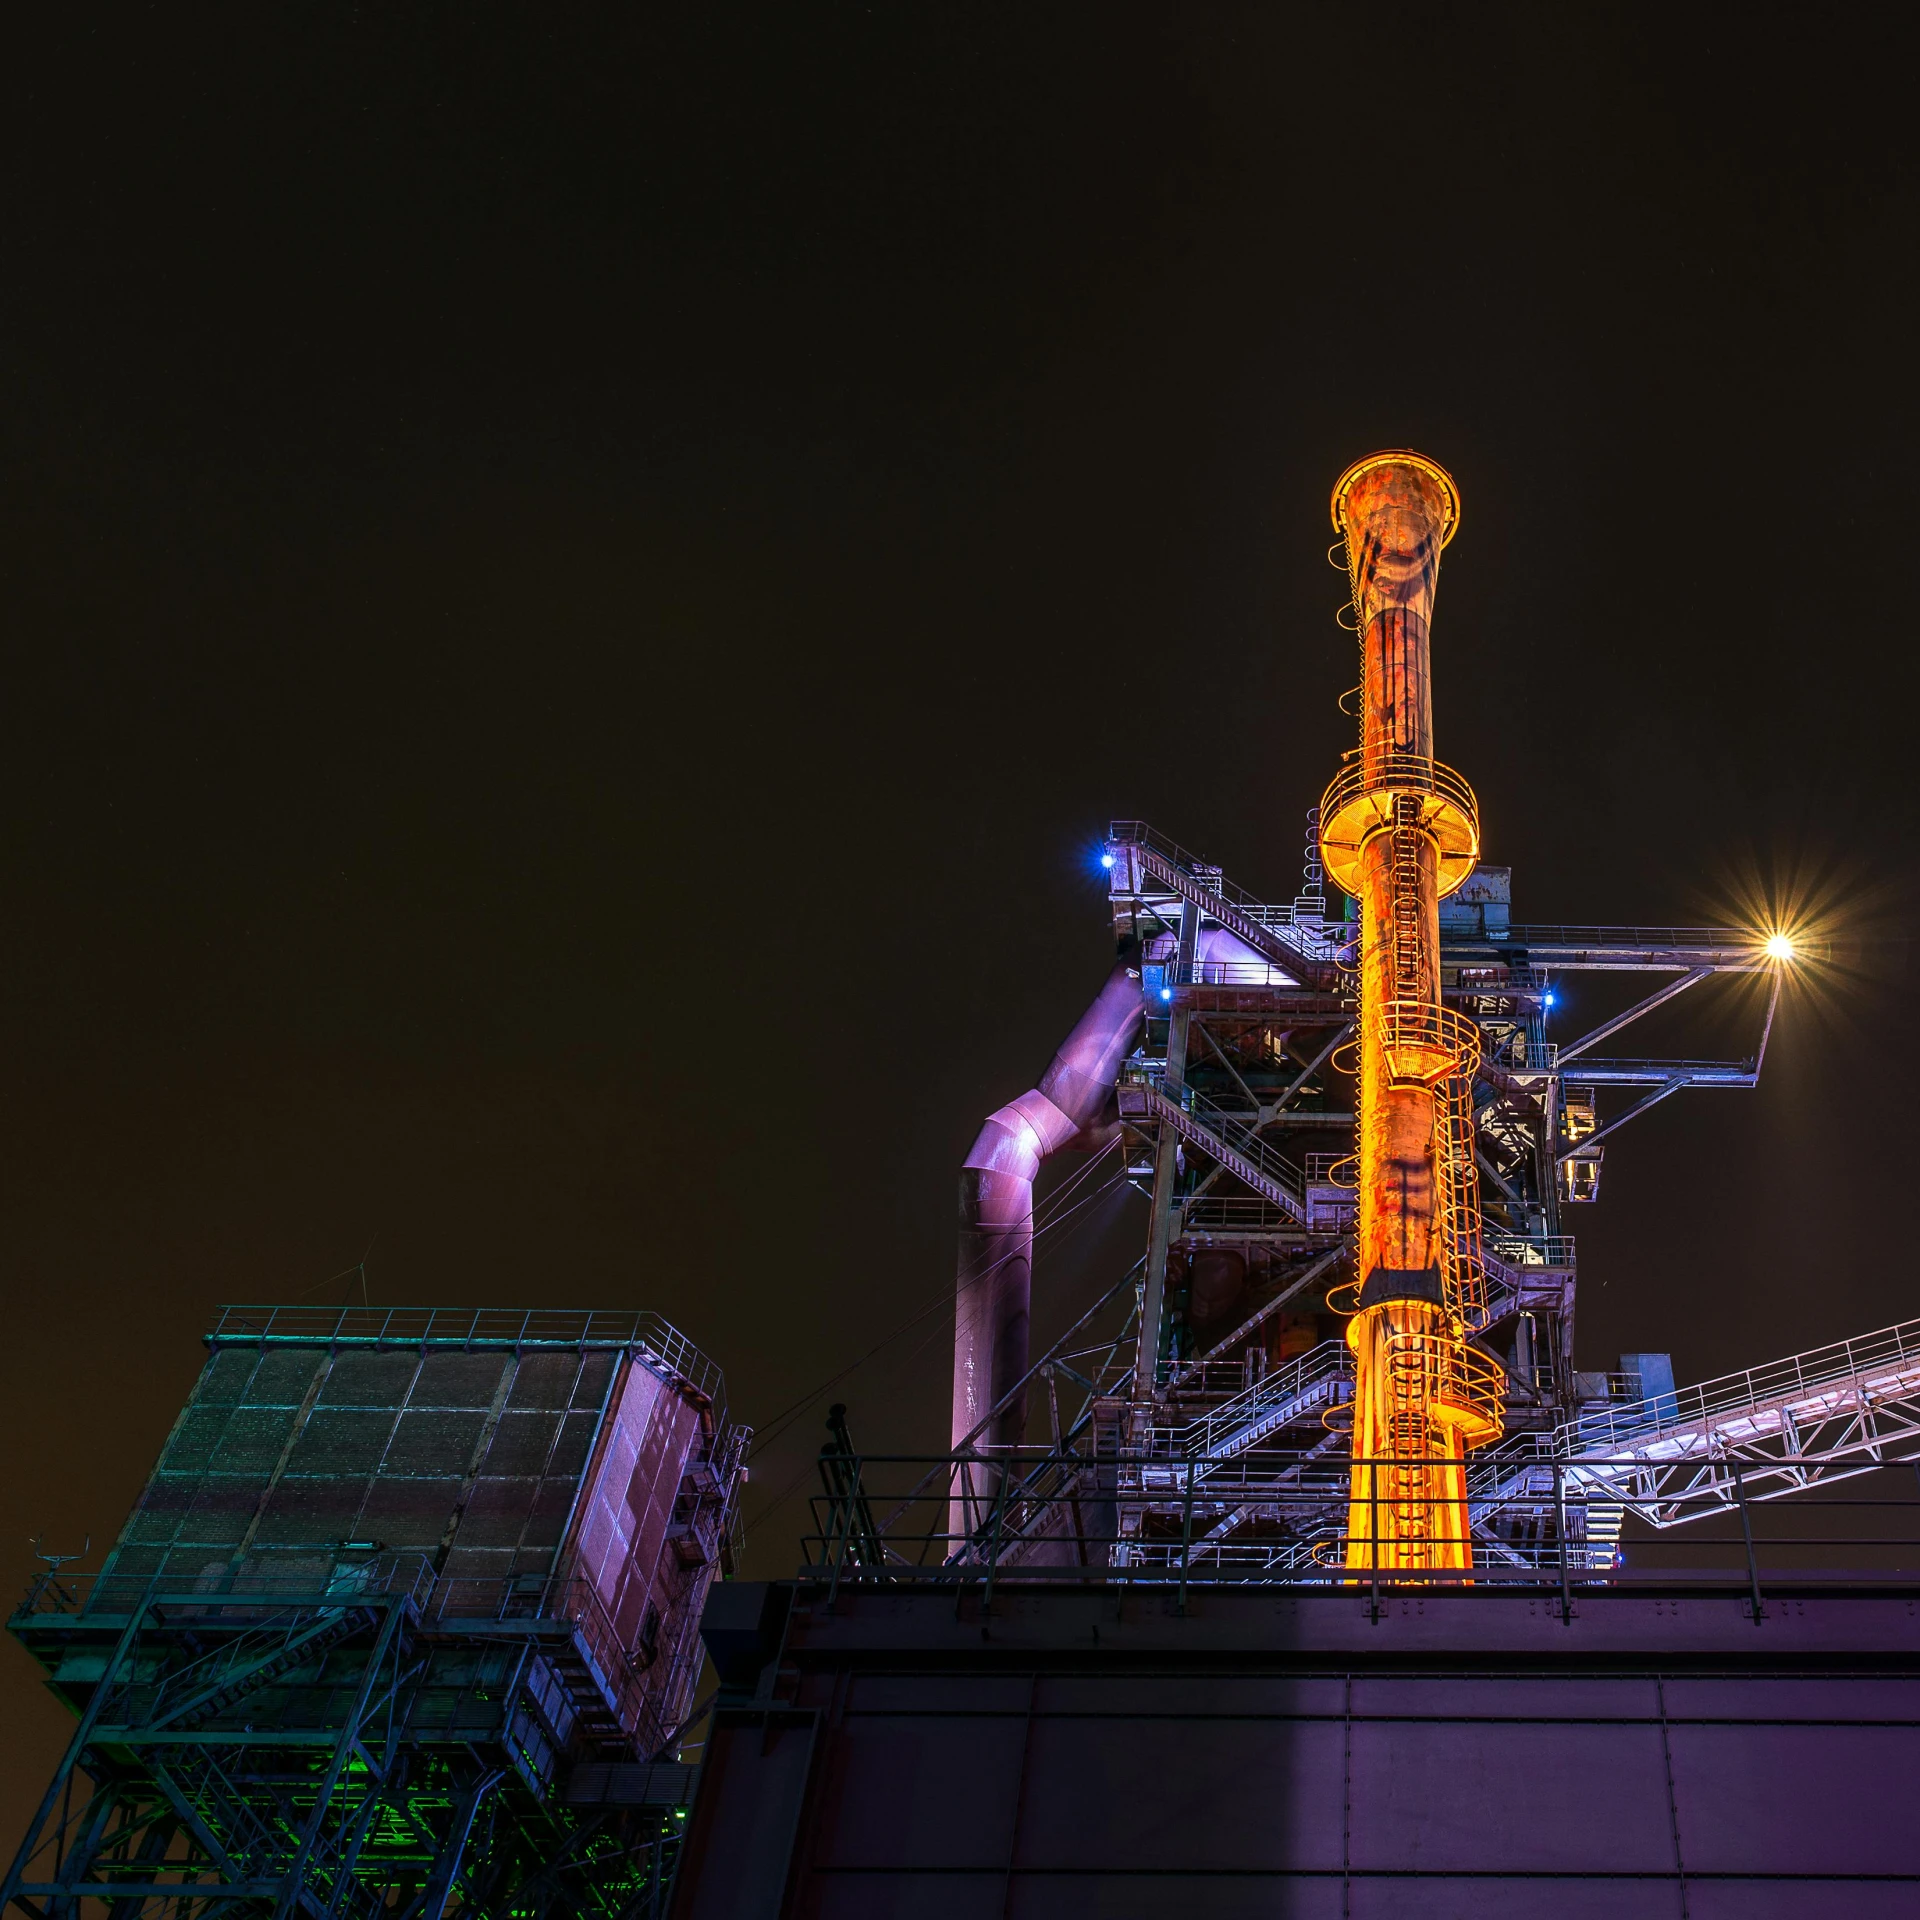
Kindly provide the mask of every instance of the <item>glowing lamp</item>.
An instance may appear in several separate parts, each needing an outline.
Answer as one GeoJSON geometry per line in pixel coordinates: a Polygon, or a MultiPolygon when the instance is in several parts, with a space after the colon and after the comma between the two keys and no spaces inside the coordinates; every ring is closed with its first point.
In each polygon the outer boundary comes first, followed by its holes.
{"type": "Polygon", "coordinates": [[[1556,1004],[1556,996],[1552,991],[1548,991],[1544,996],[1543,1003],[1546,1007],[1551,1007],[1556,1004]]]}
{"type": "Polygon", "coordinates": [[[1103,853],[1100,858],[1100,864],[1105,869],[1112,869],[1115,864],[1115,857],[1110,853],[1103,853]]]}
{"type": "Polygon", "coordinates": [[[1790,937],[1782,933],[1775,933],[1767,938],[1764,944],[1764,952],[1768,958],[1777,962],[1789,961],[1795,957],[1795,947],[1790,937]]]}
{"type": "Polygon", "coordinates": [[[1173,990],[1169,987],[1162,987],[1160,990],[1160,996],[1163,1001],[1171,1001],[1173,997],[1173,990]]]}

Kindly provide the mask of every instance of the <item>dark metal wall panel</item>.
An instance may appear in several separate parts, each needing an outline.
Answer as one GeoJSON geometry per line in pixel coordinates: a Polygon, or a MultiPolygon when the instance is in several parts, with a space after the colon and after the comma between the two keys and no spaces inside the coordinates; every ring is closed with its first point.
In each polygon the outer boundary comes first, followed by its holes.
{"type": "Polygon", "coordinates": [[[1568,1721],[1607,1720],[1649,1721],[1659,1718],[1659,1700],[1652,1677],[1526,1676],[1369,1675],[1361,1672],[1352,1679],[1352,1712],[1359,1717],[1568,1721]]]}
{"type": "Polygon", "coordinates": [[[1352,1729],[1351,1863],[1358,1871],[1618,1873],[1668,1873],[1675,1865],[1660,1728],[1644,1724],[1356,1720],[1352,1729]]]}
{"type": "Polygon", "coordinates": [[[1688,1886],[1688,1920],[1911,1920],[1920,1909],[1912,1884],[1876,1883],[1870,1880],[1841,1880],[1789,1882],[1734,1879],[1716,1881],[1693,1879],[1688,1886]]]}
{"type": "MultiPolygon", "coordinates": [[[[1741,1609],[1586,1596],[1572,1618],[1489,1600],[1370,1621],[1339,1594],[1277,1612],[1256,1593],[1208,1592],[1189,1614],[1074,1594],[1024,1595],[985,1622],[957,1618],[950,1599],[840,1593],[832,1613],[805,1587],[772,1614],[786,1623],[780,1669],[820,1712],[820,1739],[788,1912],[815,1920],[873,1920],[892,1914],[1130,1916],[1342,1915],[1342,1920],[1733,1920],[1874,1920],[1920,1913],[1920,1826],[1910,1807],[1920,1768],[1920,1613],[1883,1592],[1801,1599],[1755,1620],[1741,1609]]],[[[746,1776],[736,1769],[726,1816],[749,1833],[758,1817],[746,1776]]]]}
{"type": "Polygon", "coordinates": [[[863,1673],[851,1678],[847,1702],[850,1713],[1013,1713],[1025,1718],[1032,1684],[1025,1676],[863,1673]]]}
{"type": "Polygon", "coordinates": [[[936,1866],[950,1873],[985,1869],[1004,1873],[1013,1852],[1027,1722],[1024,1714],[929,1716],[910,1714],[849,1714],[834,1745],[822,1788],[820,1868],[831,1869],[892,1869],[936,1866]]]}
{"type": "MultiPolygon", "coordinates": [[[[1101,1674],[1042,1675],[1035,1698],[1035,1710],[1047,1715],[1170,1716],[1189,1719],[1197,1715],[1343,1717],[1347,1692],[1342,1678],[1229,1673],[1141,1674],[1122,1671],[1101,1674]]],[[[1001,1685],[1019,1686],[1011,1677],[1001,1685]]]]}
{"type": "MultiPolygon", "coordinates": [[[[1914,1782],[1920,1779],[1920,1727],[1787,1725],[1759,1722],[1764,1707],[1757,1700],[1748,1712],[1757,1723],[1671,1726],[1675,1793],[1683,1851],[1691,1871],[1799,1874],[1920,1874],[1920,1820],[1914,1813],[1914,1782]]],[[[1920,1913],[1920,1885],[1908,1890],[1920,1913]]]]}
{"type": "MultiPolygon", "coordinates": [[[[810,1882],[804,1914],[807,1920],[1002,1920],[1006,1912],[1003,1876],[999,1873],[949,1874],[849,1872],[819,1875],[810,1882]]],[[[1156,1920],[1167,1920],[1177,1909],[1161,1908],[1156,1920]]]]}
{"type": "Polygon", "coordinates": [[[1754,1674],[1731,1677],[1668,1676],[1664,1683],[1665,1710],[1672,1719],[1752,1719],[1757,1696],[1764,1698],[1767,1719],[1777,1721],[1818,1721],[1865,1724],[1892,1721],[1920,1724],[1920,1680],[1893,1675],[1767,1676],[1763,1697],[1756,1695],[1754,1674]]]}
{"type": "Polygon", "coordinates": [[[777,1920],[783,1914],[796,1837],[813,1762],[817,1720],[813,1714],[718,1716],[710,1733],[696,1813],[685,1844],[672,1912],[673,1920],[777,1920]]]}
{"type": "MultiPolygon", "coordinates": [[[[1338,1878],[1176,1872],[1148,1877],[1082,1873],[1018,1877],[1009,1889],[1004,1910],[1008,1920],[1185,1920],[1202,1915],[1208,1920],[1343,1920],[1342,1889],[1338,1878]]],[[[1416,1920],[1403,1906],[1397,1920],[1416,1920]]],[[[1423,1910],[1417,1920],[1429,1919],[1423,1910]]]]}
{"type": "Polygon", "coordinates": [[[1036,1717],[1029,1738],[1015,1866],[1049,1872],[1120,1868],[1155,1871],[1339,1869],[1341,1863],[1343,1744],[1340,1724],[1313,1721],[1092,1714],[1062,1717],[1036,1717]]]}
{"type": "MultiPolygon", "coordinates": [[[[1486,1877],[1445,1878],[1424,1873],[1418,1878],[1354,1879],[1346,1908],[1333,1907],[1348,1920],[1701,1920],[1701,1906],[1685,1904],[1677,1879],[1593,1878],[1522,1879],[1486,1877]]],[[[1842,1909],[1802,1908],[1796,1920],[1843,1920],[1842,1909]]],[[[1337,1902],[1341,1887],[1337,1881],[1331,1886],[1337,1902]]]]}
{"type": "Polygon", "coordinates": [[[576,1561],[625,1646],[645,1638],[651,1618],[655,1634],[665,1632],[670,1622],[680,1631],[691,1631],[685,1604],[694,1584],[692,1565],[679,1561],[668,1545],[684,1474],[701,1436],[700,1414],[692,1404],[644,1368],[632,1367],[620,1384],[615,1410],[583,1501],[576,1561]]]}

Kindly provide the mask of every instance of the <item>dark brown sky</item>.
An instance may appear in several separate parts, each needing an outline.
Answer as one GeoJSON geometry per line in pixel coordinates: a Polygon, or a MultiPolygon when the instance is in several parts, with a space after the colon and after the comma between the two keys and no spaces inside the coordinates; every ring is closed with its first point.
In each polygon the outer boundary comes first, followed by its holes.
{"type": "MultiPolygon", "coordinates": [[[[1915,195],[1908,52],[1843,11],[1369,8],[1354,28],[1283,8],[897,7],[115,10],[63,5],[20,22],[0,71],[0,1245],[7,1295],[3,1573],[115,1531],[193,1374],[215,1302],[343,1296],[363,1249],[376,1302],[658,1306],[725,1363],[743,1415],[765,1421],[940,1293],[951,1277],[954,1171],[982,1114],[1030,1084],[1107,964],[1091,848],[1108,816],[1145,816],[1275,898],[1295,891],[1302,820],[1348,734],[1324,498],[1350,458],[1411,443],[1453,468],[1467,508],[1443,578],[1435,650],[1441,751],[1472,776],[1526,918],[1711,919],[1742,875],[1815,878],[1846,931],[1891,943],[1787,1014],[1760,1094],[1682,1096],[1621,1138],[1583,1235],[1582,1364],[1669,1346],[1689,1379],[1914,1313],[1905,1089],[1918,1062],[1902,940],[1914,871],[1915,195]]],[[[947,1400],[936,1318],[841,1387],[867,1445],[937,1441],[947,1400]]],[[[10,1847],[63,1734],[12,1647],[0,1647],[0,1843],[10,1847]]],[[[1078,1303],[1099,1248],[1040,1271],[1043,1314],[1078,1303]]],[[[815,1433],[806,1422],[755,1484],[777,1492],[815,1433]]],[[[759,1539],[763,1567],[791,1560],[792,1506],[759,1539]]]]}

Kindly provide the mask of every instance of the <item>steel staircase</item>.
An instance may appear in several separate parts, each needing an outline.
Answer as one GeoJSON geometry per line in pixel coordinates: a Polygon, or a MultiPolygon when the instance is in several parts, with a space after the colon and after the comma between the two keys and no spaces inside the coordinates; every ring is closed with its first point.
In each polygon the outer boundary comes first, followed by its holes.
{"type": "Polygon", "coordinates": [[[1270,924],[1250,909],[1254,904],[1249,896],[1240,905],[1210,887],[1173,856],[1144,823],[1116,823],[1113,832],[1115,843],[1127,845],[1140,868],[1207,917],[1309,987],[1322,991],[1337,991],[1342,983],[1337,964],[1292,928],[1270,924]]]}
{"type": "Polygon", "coordinates": [[[221,1676],[210,1685],[182,1700],[178,1705],[150,1715],[148,1724],[185,1732],[218,1717],[247,1695],[302,1664],[317,1664],[335,1644],[374,1625],[374,1615],[365,1608],[347,1608],[324,1615],[295,1630],[261,1638],[278,1642],[256,1658],[242,1645],[227,1649],[221,1676]]]}
{"type": "Polygon", "coordinates": [[[1328,1340],[1172,1435],[1174,1451],[1185,1458],[1219,1462],[1242,1453],[1307,1414],[1344,1399],[1351,1372],[1351,1356],[1343,1340],[1328,1340]]]}
{"type": "Polygon", "coordinates": [[[1117,1089],[1119,1113],[1123,1119],[1167,1124],[1186,1142],[1208,1156],[1295,1221],[1305,1224],[1306,1212],[1300,1175],[1246,1123],[1189,1090],[1184,1090],[1186,1104],[1176,1101],[1152,1083],[1122,1083],[1117,1089]]]}

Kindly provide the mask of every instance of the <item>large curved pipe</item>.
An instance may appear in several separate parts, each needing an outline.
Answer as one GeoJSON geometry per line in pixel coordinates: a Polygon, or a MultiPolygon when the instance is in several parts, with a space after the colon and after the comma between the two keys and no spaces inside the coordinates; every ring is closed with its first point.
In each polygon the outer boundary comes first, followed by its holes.
{"type": "Polygon", "coordinates": [[[964,1163],[960,1183],[960,1227],[951,1436],[955,1450],[970,1444],[983,1449],[1021,1443],[1027,1406],[1021,1393],[983,1429],[987,1416],[1018,1384],[1028,1367],[1034,1181],[1044,1160],[1062,1148],[1104,1145],[1095,1130],[1111,1098],[1120,1062],[1132,1051],[1144,1015],[1138,942],[1128,938],[1102,991],[1062,1045],[1038,1086],[1000,1109],[985,1122],[964,1163]]]}

